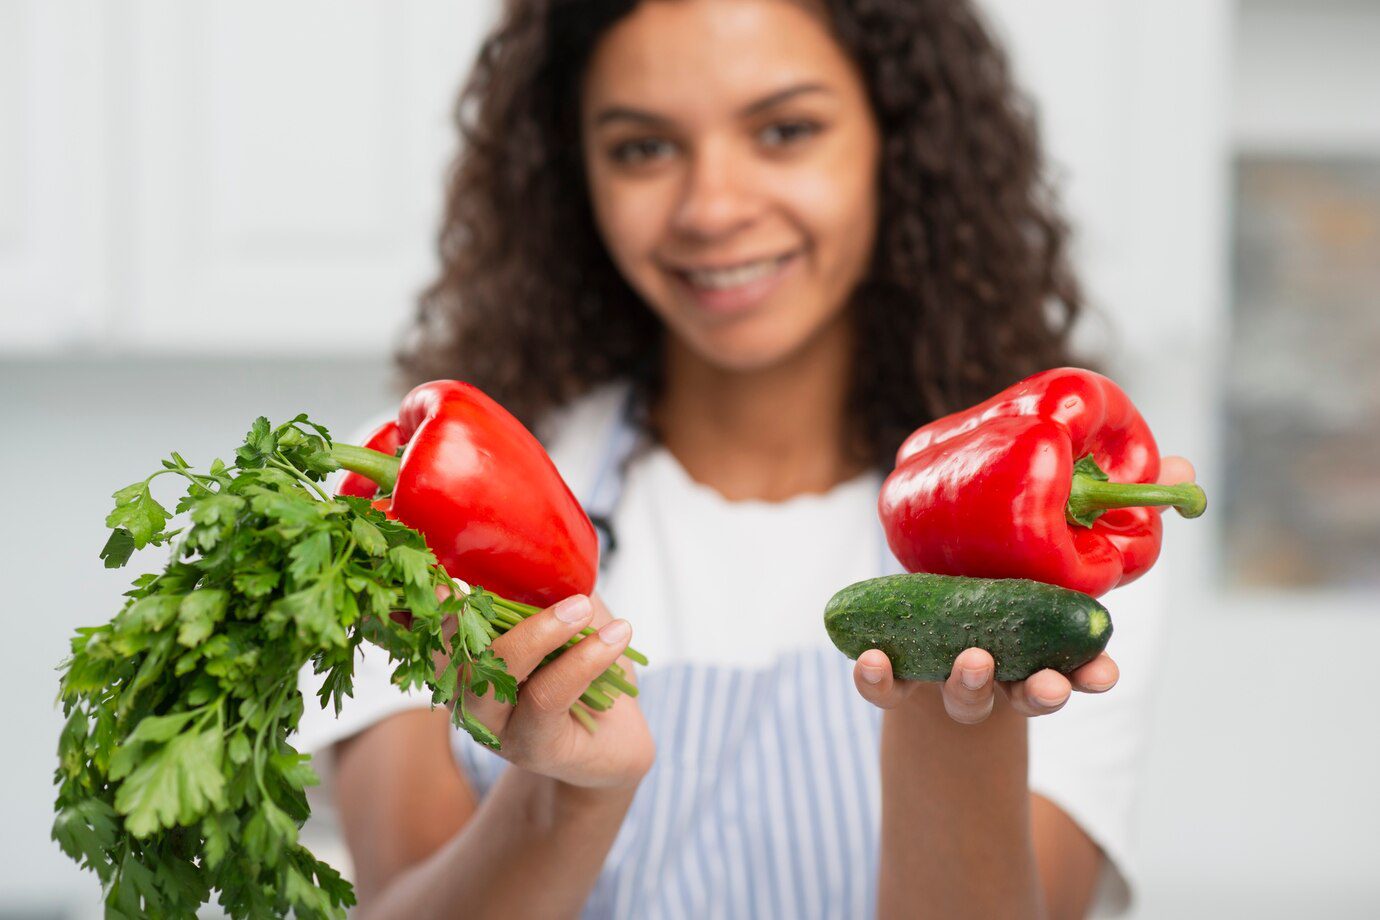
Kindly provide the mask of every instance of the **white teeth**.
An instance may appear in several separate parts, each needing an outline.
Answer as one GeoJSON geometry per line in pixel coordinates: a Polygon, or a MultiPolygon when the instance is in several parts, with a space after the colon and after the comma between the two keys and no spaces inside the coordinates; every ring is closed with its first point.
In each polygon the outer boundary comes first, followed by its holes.
{"type": "Polygon", "coordinates": [[[721,290],[741,286],[769,275],[776,270],[783,260],[779,258],[771,258],[728,268],[716,269],[690,270],[686,274],[693,286],[715,290],[721,290]]]}

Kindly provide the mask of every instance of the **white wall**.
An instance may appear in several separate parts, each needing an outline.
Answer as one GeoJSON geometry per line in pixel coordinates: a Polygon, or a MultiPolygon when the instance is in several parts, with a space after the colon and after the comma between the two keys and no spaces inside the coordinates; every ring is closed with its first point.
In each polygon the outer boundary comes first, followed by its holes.
{"type": "MultiPolygon", "coordinates": [[[[96,565],[108,495],[175,447],[200,460],[233,443],[250,417],[305,409],[345,427],[387,405],[385,352],[429,266],[442,167],[450,151],[449,100],[493,0],[368,1],[0,0],[0,481],[17,484],[0,531],[0,560],[13,639],[0,646],[0,698],[9,749],[0,763],[0,917],[22,908],[90,910],[95,886],[47,841],[57,716],[51,705],[55,663],[74,625],[106,618],[128,575],[96,565]]],[[[1154,425],[1165,449],[1194,456],[1210,496],[1226,482],[1218,457],[1221,352],[1230,333],[1226,271],[1227,168],[1235,149],[1379,150],[1380,3],[1262,0],[987,0],[1040,104],[1049,145],[1080,233],[1078,257],[1103,318],[1081,334],[1112,353],[1112,366],[1154,425]]],[[[1380,896],[1373,828],[1380,816],[1373,766],[1380,761],[1367,669],[1380,627],[1371,597],[1224,593],[1216,581],[1217,529],[1211,517],[1175,527],[1155,576],[1169,582],[1174,608],[1141,822],[1146,884],[1138,917],[1374,915],[1380,896]]]]}

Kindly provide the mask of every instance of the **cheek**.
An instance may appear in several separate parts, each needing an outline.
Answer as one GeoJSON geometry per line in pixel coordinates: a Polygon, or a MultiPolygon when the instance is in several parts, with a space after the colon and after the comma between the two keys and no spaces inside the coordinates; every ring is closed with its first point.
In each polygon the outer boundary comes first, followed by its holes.
{"type": "Polygon", "coordinates": [[[647,258],[655,247],[664,222],[663,207],[654,188],[641,184],[621,182],[604,177],[592,176],[590,187],[595,219],[602,239],[614,260],[624,272],[630,275],[651,268],[647,258]]]}
{"type": "Polygon", "coordinates": [[[815,245],[816,268],[831,286],[855,284],[866,269],[875,237],[876,209],[875,175],[871,169],[864,169],[853,163],[811,170],[794,178],[791,190],[796,216],[815,245]]]}

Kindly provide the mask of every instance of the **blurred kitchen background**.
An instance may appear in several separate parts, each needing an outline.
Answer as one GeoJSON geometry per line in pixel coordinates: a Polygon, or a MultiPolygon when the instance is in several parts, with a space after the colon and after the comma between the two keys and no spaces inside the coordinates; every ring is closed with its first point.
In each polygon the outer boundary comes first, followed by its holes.
{"type": "MultiPolygon", "coordinates": [[[[1380,638],[1380,5],[1368,0],[985,0],[1040,111],[1049,153],[1079,233],[1077,257],[1099,312],[1080,333],[1144,410],[1166,451],[1194,457],[1213,506],[1194,526],[1167,521],[1167,550],[1154,575],[1172,611],[1138,833],[1144,874],[1135,918],[1380,916],[1380,727],[1374,693],[1380,638]]],[[[0,664],[0,918],[84,918],[98,915],[97,886],[48,840],[58,717],[55,668],[75,627],[108,619],[131,575],[98,564],[110,491],[145,475],[172,448],[201,463],[232,448],[252,417],[303,411],[346,431],[390,406],[388,354],[429,271],[455,92],[496,0],[233,0],[0,0],[0,483],[0,582],[5,621],[0,664]]]]}

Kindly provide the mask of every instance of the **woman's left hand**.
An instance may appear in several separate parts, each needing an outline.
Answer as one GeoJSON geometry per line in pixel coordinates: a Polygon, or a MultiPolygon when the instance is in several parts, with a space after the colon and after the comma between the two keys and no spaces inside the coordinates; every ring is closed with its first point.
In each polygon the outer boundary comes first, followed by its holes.
{"type": "MultiPolygon", "coordinates": [[[[981,648],[969,648],[957,655],[949,678],[940,686],[945,709],[954,722],[974,724],[984,721],[992,711],[999,690],[1016,712],[1031,717],[1054,713],[1065,705],[1073,690],[1089,693],[1102,693],[1112,688],[1118,680],[1119,671],[1113,659],[1105,652],[1066,675],[1050,669],[1041,670],[1021,681],[993,681],[995,664],[991,655],[981,648]]],[[[858,657],[854,669],[855,686],[865,699],[883,709],[893,709],[921,686],[931,686],[930,682],[894,679],[889,659],[880,649],[870,649],[858,657]]],[[[1166,484],[1193,481],[1195,473],[1191,464],[1182,457],[1164,457],[1159,482],[1166,484]]]]}
{"type": "MultiPolygon", "coordinates": [[[[1022,681],[1000,682],[992,680],[995,666],[991,654],[979,648],[968,648],[957,657],[949,678],[940,686],[945,709],[954,722],[974,724],[984,721],[992,712],[998,690],[1005,696],[1012,709],[1026,716],[1038,716],[1055,712],[1064,706],[1073,690],[1096,693],[1104,692],[1114,686],[1119,675],[1116,664],[1105,652],[1068,675],[1049,669],[1039,671],[1022,681]]],[[[932,686],[929,682],[895,679],[892,673],[890,661],[881,650],[871,649],[859,657],[854,668],[854,682],[864,698],[883,709],[895,708],[919,687],[932,686]]]]}

